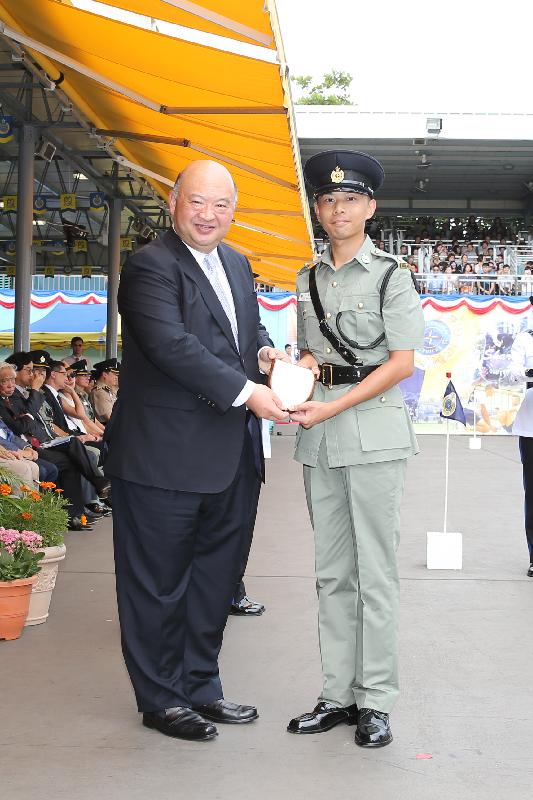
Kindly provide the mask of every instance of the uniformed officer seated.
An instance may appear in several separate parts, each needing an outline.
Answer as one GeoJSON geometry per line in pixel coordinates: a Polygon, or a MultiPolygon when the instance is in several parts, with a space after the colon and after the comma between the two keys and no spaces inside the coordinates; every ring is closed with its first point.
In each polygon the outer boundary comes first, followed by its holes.
{"type": "Polygon", "coordinates": [[[119,382],[120,362],[115,358],[111,358],[94,365],[94,368],[91,374],[95,380],[95,385],[90,394],[90,399],[97,420],[104,425],[109,421],[111,414],[117,395],[119,382]]]}
{"type": "Polygon", "coordinates": [[[327,151],[309,158],[304,173],[313,192],[315,212],[330,241],[318,262],[299,271],[297,282],[298,346],[301,366],[311,369],[318,378],[313,399],[296,407],[290,417],[299,423],[295,459],[303,464],[306,495],[315,536],[316,564],[323,685],[316,708],[289,721],[288,731],[295,734],[323,733],[340,723],[356,725],[355,742],[362,747],[381,747],[393,741],[388,719],[398,694],[397,639],[399,588],[396,553],[399,537],[399,512],[406,458],[418,450],[412,426],[398,383],[414,370],[414,350],[422,345],[424,326],[421,304],[408,265],[374,246],[365,232],[365,224],[376,213],[374,194],[384,181],[383,167],[372,156],[350,151],[327,151]]]}

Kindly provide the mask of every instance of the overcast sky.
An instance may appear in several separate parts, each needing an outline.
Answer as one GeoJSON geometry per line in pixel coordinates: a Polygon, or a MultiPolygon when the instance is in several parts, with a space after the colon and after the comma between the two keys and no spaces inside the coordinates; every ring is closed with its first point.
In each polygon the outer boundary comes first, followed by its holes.
{"type": "Polygon", "coordinates": [[[311,74],[318,77],[333,68],[348,71],[353,77],[351,97],[361,108],[376,110],[437,111],[479,111],[533,113],[533,3],[529,0],[449,0],[442,2],[383,0],[360,2],[352,0],[276,0],[287,60],[292,75],[311,74]]]}

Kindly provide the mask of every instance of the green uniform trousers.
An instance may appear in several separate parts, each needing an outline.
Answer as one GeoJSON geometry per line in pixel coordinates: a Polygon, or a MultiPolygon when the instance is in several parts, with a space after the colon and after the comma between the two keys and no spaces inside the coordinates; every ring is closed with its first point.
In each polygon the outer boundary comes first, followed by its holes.
{"type": "Polygon", "coordinates": [[[343,707],[353,704],[390,713],[398,694],[398,651],[397,640],[399,605],[399,583],[396,555],[399,540],[400,506],[403,490],[406,459],[334,468],[329,468],[324,437],[320,449],[316,467],[304,466],[304,481],[308,506],[315,537],[315,553],[319,615],[319,633],[323,675],[323,691],[320,698],[343,707]]]}

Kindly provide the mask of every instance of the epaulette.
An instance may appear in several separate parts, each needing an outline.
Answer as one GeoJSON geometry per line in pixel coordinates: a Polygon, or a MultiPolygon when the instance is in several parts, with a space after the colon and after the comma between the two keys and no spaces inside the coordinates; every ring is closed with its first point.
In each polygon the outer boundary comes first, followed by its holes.
{"type": "Polygon", "coordinates": [[[319,262],[320,264],[320,258],[318,258],[307,263],[299,270],[297,274],[299,275],[304,273],[305,271],[310,269],[311,267],[316,266],[319,262]]]}

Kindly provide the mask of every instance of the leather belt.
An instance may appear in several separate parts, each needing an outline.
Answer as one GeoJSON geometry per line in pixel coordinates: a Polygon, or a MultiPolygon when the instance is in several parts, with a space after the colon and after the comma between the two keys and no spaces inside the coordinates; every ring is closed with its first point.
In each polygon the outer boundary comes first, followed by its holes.
{"type": "Polygon", "coordinates": [[[320,376],[318,380],[326,387],[331,388],[335,385],[348,384],[355,384],[360,382],[376,369],[380,365],[364,366],[359,367],[334,365],[325,363],[320,365],[320,376]]]}

